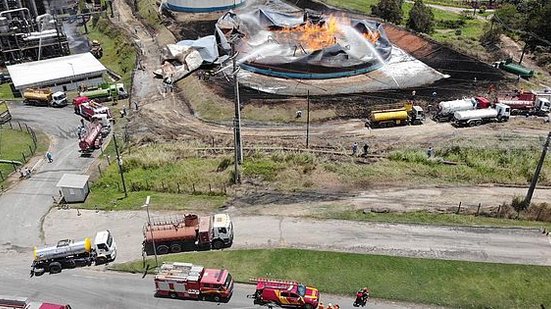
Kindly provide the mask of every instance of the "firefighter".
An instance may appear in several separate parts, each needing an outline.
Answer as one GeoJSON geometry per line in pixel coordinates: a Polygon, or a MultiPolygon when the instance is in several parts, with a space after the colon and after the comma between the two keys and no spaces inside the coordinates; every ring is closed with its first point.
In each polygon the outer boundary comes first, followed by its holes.
{"type": "Polygon", "coordinates": [[[324,305],[321,301],[318,306],[318,309],[325,309],[324,305]]]}
{"type": "Polygon", "coordinates": [[[330,303],[329,303],[326,309],[334,309],[333,305],[330,303]]]}

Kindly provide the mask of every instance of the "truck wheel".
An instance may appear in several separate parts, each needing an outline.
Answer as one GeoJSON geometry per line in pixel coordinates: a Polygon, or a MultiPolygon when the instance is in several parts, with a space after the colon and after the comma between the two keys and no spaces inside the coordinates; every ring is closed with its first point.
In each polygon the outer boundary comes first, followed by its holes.
{"type": "Polygon", "coordinates": [[[62,270],[62,265],[58,262],[54,262],[49,265],[49,273],[52,274],[56,274],[61,272],[62,270]]]}
{"type": "Polygon", "coordinates": [[[172,253],[176,253],[181,252],[181,246],[178,244],[172,244],[170,248],[170,249],[172,253]]]}
{"type": "Polygon", "coordinates": [[[45,272],[45,269],[43,268],[37,268],[35,269],[34,270],[34,275],[38,277],[38,276],[42,276],[45,272]]]}
{"type": "Polygon", "coordinates": [[[99,265],[106,264],[107,262],[107,258],[103,257],[98,257],[95,262],[95,265],[99,265]]]}
{"type": "Polygon", "coordinates": [[[214,301],[216,302],[220,302],[221,300],[220,296],[219,295],[215,295],[213,298],[214,301]]]}
{"type": "Polygon", "coordinates": [[[313,306],[309,304],[305,304],[303,308],[306,309],[313,309],[313,306]]]}
{"type": "Polygon", "coordinates": [[[161,245],[157,247],[157,253],[162,255],[164,254],[166,254],[170,251],[169,250],[168,246],[164,245],[161,245]]]}
{"type": "Polygon", "coordinates": [[[170,298],[174,299],[177,298],[177,294],[173,292],[172,292],[169,294],[170,298]]]}
{"type": "Polygon", "coordinates": [[[219,240],[214,240],[212,244],[213,248],[216,249],[222,249],[224,245],[223,241],[219,240]]]}

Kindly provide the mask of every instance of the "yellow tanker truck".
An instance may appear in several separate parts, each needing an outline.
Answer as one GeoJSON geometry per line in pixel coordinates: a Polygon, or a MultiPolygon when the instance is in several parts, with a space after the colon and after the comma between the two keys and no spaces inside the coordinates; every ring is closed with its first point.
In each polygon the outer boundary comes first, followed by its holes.
{"type": "Polygon", "coordinates": [[[27,88],[23,93],[24,103],[30,105],[46,106],[61,107],[67,105],[67,98],[65,92],[59,91],[54,93],[49,89],[27,88]]]}
{"type": "Polygon", "coordinates": [[[415,106],[411,103],[407,102],[409,103],[404,104],[404,108],[371,111],[369,118],[366,122],[366,127],[376,128],[381,127],[387,127],[399,125],[406,125],[411,124],[415,125],[420,124],[424,121],[424,113],[423,109],[419,106],[415,106]]]}

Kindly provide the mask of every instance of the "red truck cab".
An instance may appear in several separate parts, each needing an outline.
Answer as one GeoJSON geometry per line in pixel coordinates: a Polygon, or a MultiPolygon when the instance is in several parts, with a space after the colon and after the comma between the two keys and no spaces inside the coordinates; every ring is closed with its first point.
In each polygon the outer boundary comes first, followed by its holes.
{"type": "Polygon", "coordinates": [[[0,309],[8,308],[11,309],[71,309],[71,306],[66,304],[64,305],[50,303],[34,302],[29,301],[29,299],[25,297],[12,297],[0,296],[0,309]]]}
{"type": "Polygon", "coordinates": [[[233,292],[234,282],[230,273],[224,269],[208,269],[198,265],[194,265],[190,263],[176,263],[163,264],[154,279],[156,290],[155,297],[165,297],[187,299],[212,300],[217,302],[224,301],[229,301],[233,292]]]}
{"type": "Polygon", "coordinates": [[[294,281],[269,279],[263,278],[259,278],[254,280],[257,282],[256,291],[252,297],[254,298],[254,304],[262,305],[272,303],[284,307],[311,309],[317,308],[319,303],[319,293],[318,289],[304,285],[304,284],[294,281]]]}

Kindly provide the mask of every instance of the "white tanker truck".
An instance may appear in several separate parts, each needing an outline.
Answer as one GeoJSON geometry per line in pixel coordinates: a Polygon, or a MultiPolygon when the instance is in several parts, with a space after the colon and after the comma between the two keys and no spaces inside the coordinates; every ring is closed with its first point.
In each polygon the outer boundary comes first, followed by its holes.
{"type": "Polygon", "coordinates": [[[470,126],[476,126],[480,125],[484,123],[495,121],[500,122],[505,122],[509,120],[511,110],[509,106],[504,104],[495,104],[495,108],[489,108],[476,110],[460,111],[454,113],[454,124],[459,127],[470,126]]]}
{"type": "Polygon", "coordinates": [[[81,241],[75,241],[68,239],[60,240],[57,245],[34,249],[34,260],[32,264],[31,276],[35,275],[39,276],[47,272],[51,274],[59,273],[63,269],[84,266],[90,266],[94,263],[98,265],[110,262],[115,260],[117,252],[116,244],[114,238],[109,230],[105,230],[97,233],[93,243],[89,237],[81,241]]]}
{"type": "Polygon", "coordinates": [[[490,104],[489,100],[483,97],[475,97],[469,98],[465,97],[461,99],[450,101],[443,101],[438,104],[438,108],[437,112],[433,116],[433,120],[440,122],[444,121],[448,121],[452,120],[455,112],[461,111],[465,111],[479,109],[483,109],[488,108],[490,104]]]}

